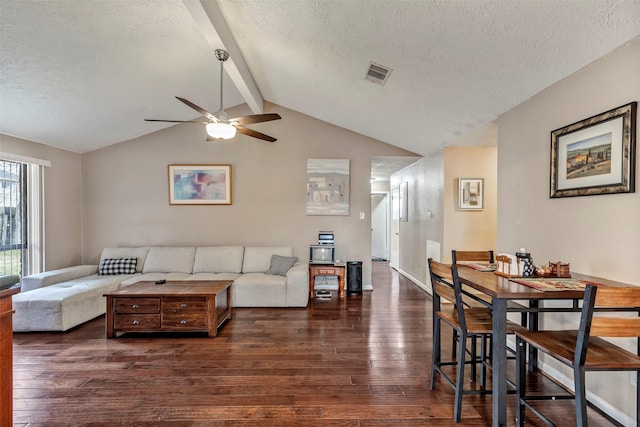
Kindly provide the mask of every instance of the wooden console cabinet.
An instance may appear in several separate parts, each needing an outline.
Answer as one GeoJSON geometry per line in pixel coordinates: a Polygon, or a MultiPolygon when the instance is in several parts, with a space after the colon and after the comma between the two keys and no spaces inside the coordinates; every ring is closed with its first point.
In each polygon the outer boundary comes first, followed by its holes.
{"type": "Polygon", "coordinates": [[[105,295],[107,304],[106,331],[107,338],[115,338],[118,333],[133,332],[205,332],[211,337],[216,337],[218,329],[223,322],[231,318],[230,287],[233,281],[175,281],[158,284],[151,282],[142,282],[125,287],[105,295]]]}
{"type": "Polygon", "coordinates": [[[19,288],[0,291],[0,426],[11,426],[13,418],[13,354],[12,350],[13,342],[12,318],[14,310],[12,308],[12,295],[18,293],[19,288]]]}

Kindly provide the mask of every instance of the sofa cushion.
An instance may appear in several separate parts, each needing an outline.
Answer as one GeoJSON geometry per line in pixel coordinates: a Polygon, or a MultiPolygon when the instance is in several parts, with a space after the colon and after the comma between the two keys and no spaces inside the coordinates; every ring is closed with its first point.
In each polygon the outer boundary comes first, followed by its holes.
{"type": "Polygon", "coordinates": [[[21,278],[21,292],[25,292],[36,289],[52,285],[58,283],[94,274],[97,272],[98,267],[95,265],[79,265],[70,267],[48,271],[21,278]]]}
{"type": "Polygon", "coordinates": [[[132,274],[136,273],[137,258],[106,258],[101,261],[99,268],[98,275],[109,275],[132,274]]]}
{"type": "Polygon", "coordinates": [[[183,279],[184,280],[235,280],[242,275],[239,273],[226,273],[228,272],[216,273],[203,272],[190,275],[183,279]]]}
{"type": "Polygon", "coordinates": [[[193,267],[196,247],[150,247],[143,269],[142,273],[166,272],[189,273],[193,272],[193,267]]]}
{"type": "Polygon", "coordinates": [[[117,247],[115,248],[104,248],[102,252],[101,257],[100,264],[104,259],[111,258],[137,258],[136,272],[141,273],[150,247],[117,247]]]}
{"type": "Polygon", "coordinates": [[[96,274],[73,279],[28,292],[23,292],[13,295],[13,304],[15,311],[13,322],[13,332],[44,331],[65,331],[105,313],[106,309],[106,303],[103,294],[115,290],[123,279],[130,278],[130,275],[112,276],[100,276],[96,274]]]}
{"type": "Polygon", "coordinates": [[[244,250],[244,246],[219,246],[215,247],[197,247],[195,255],[195,259],[193,267],[193,273],[241,273],[243,260],[244,250]]]}
{"type": "Polygon", "coordinates": [[[289,270],[297,261],[297,257],[285,257],[277,255],[272,255],[269,269],[266,272],[266,274],[271,275],[278,275],[285,276],[289,270]]]}
{"type": "Polygon", "coordinates": [[[154,281],[160,280],[173,281],[188,280],[191,275],[187,273],[173,272],[169,273],[157,272],[152,273],[144,273],[130,278],[121,282],[120,287],[127,286],[138,282],[145,281],[154,281]]]}
{"type": "MultiPolygon", "coordinates": [[[[264,273],[245,273],[236,279],[231,287],[232,307],[283,307],[286,301],[287,285],[287,281],[285,277],[277,275],[267,275],[264,273]]],[[[305,287],[305,291],[308,295],[308,287],[305,287]]]]}
{"type": "Polygon", "coordinates": [[[242,272],[244,273],[265,272],[269,269],[272,255],[281,255],[279,256],[289,257],[293,255],[292,247],[245,247],[245,248],[242,272]]]}

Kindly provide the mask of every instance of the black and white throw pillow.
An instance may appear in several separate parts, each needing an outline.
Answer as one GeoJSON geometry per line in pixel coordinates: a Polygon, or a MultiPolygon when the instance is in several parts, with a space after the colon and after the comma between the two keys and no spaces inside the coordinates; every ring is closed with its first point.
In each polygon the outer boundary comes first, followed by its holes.
{"type": "Polygon", "coordinates": [[[101,275],[109,275],[132,274],[136,273],[137,258],[106,258],[101,261],[98,274],[101,275]]]}

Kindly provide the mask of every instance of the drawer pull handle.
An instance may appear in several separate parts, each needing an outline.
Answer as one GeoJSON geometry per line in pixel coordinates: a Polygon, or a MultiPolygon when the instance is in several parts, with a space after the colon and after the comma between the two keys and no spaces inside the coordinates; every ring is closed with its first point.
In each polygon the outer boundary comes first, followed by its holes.
{"type": "Polygon", "coordinates": [[[134,325],[139,325],[140,323],[140,321],[139,320],[135,320],[131,323],[134,325]]]}
{"type": "Polygon", "coordinates": [[[134,309],[138,309],[139,307],[139,305],[137,304],[133,304],[132,307],[134,309]]]}
{"type": "Polygon", "coordinates": [[[181,308],[187,308],[188,304],[184,303],[181,303],[181,308]]]}
{"type": "Polygon", "coordinates": [[[187,324],[187,320],[184,319],[179,322],[184,325],[185,324],[187,324]]]}

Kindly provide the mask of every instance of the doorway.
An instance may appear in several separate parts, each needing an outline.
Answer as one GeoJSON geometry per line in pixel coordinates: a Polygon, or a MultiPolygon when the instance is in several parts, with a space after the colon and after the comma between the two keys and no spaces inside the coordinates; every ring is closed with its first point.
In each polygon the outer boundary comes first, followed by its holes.
{"type": "Polygon", "coordinates": [[[386,261],[388,258],[388,197],[387,193],[375,193],[371,195],[371,247],[372,261],[386,261]]]}

